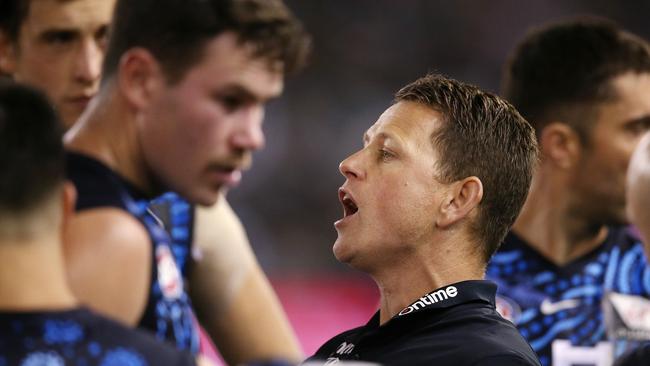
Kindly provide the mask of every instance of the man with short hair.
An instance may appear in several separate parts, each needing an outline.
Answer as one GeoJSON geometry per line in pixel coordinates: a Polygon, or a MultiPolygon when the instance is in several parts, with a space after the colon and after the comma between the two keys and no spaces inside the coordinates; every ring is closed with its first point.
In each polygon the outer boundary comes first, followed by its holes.
{"type": "MultiPolygon", "coordinates": [[[[69,174],[79,191],[78,215],[72,221],[67,250],[73,287],[90,305],[129,324],[137,324],[184,348],[196,351],[197,343],[188,296],[184,291],[182,278],[172,254],[171,239],[160,227],[159,220],[149,209],[149,201],[166,191],[172,191],[193,204],[214,205],[224,187],[238,184],[242,171],[249,166],[252,152],[264,144],[261,126],[265,102],[281,93],[284,76],[302,64],[306,47],[304,30],[281,1],[241,0],[181,1],[175,0],[118,1],[103,70],[102,84],[96,101],[67,136],[69,174]]],[[[248,314],[259,310],[246,293],[234,292],[233,298],[196,304],[199,311],[241,314],[234,304],[241,305],[248,314]],[[229,307],[215,309],[214,304],[229,307]]],[[[296,357],[300,352],[280,354],[257,341],[246,351],[273,357],[296,357]]],[[[212,289],[209,278],[203,276],[202,282],[192,283],[191,293],[205,293],[212,289]]],[[[265,342],[272,345],[282,342],[296,344],[292,337],[278,337],[265,342]]],[[[213,316],[215,322],[238,322],[240,318],[213,316]]],[[[267,317],[258,317],[261,330],[269,324],[267,317]]],[[[201,267],[210,274],[219,274],[217,269],[201,267]]],[[[240,353],[228,362],[242,362],[240,353]]],[[[227,324],[218,324],[229,337],[227,324]]],[[[240,328],[232,327],[232,333],[240,333],[240,328]]],[[[227,352],[230,348],[226,343],[221,349],[227,352]]]]}
{"type": "Polygon", "coordinates": [[[29,84],[45,92],[54,105],[66,128],[71,127],[98,91],[101,71],[101,66],[106,46],[109,25],[115,0],[37,0],[3,0],[0,4],[0,73],[6,73],[12,76],[15,80],[29,84]]]}
{"type": "Polygon", "coordinates": [[[194,365],[191,355],[156,341],[151,335],[129,329],[120,324],[95,314],[79,305],[67,283],[61,240],[74,206],[75,190],[69,182],[64,182],[64,154],[60,122],[44,96],[28,87],[1,81],[0,86],[0,218],[0,334],[0,365],[106,365],[111,364],[134,365],[194,365]]]}
{"type": "Polygon", "coordinates": [[[483,279],[486,264],[517,215],[526,197],[537,155],[537,147],[533,129],[506,101],[472,86],[436,75],[429,75],[406,86],[396,94],[395,102],[364,135],[364,147],[340,163],[340,171],[347,179],[338,192],[345,216],[334,224],[339,235],[333,249],[336,259],[369,274],[376,282],[381,294],[380,309],[366,325],[340,334],[323,345],[309,361],[324,360],[328,364],[346,360],[366,361],[390,365],[539,365],[534,353],[512,324],[501,317],[495,310],[496,285],[483,279]]]}
{"type": "Polygon", "coordinates": [[[540,357],[542,365],[570,365],[577,364],[610,365],[617,350],[608,342],[602,308],[605,292],[647,296],[650,292],[649,273],[640,242],[626,226],[625,176],[631,153],[650,123],[650,53],[646,42],[605,20],[580,19],[550,25],[532,32],[518,45],[505,68],[502,93],[536,129],[542,157],[532,183],[529,195],[520,215],[499,251],[493,258],[487,272],[488,277],[498,283],[500,291],[498,298],[502,314],[512,320],[540,357]]]}
{"type": "MultiPolygon", "coordinates": [[[[299,347],[278,300],[252,251],[242,224],[225,199],[220,199],[214,206],[202,207],[193,205],[174,194],[167,194],[155,200],[151,208],[164,224],[172,242],[171,250],[181,275],[191,285],[190,299],[197,310],[199,319],[219,346],[223,357],[229,362],[234,364],[262,358],[301,358],[299,347]],[[266,317],[259,319],[257,306],[264,306],[266,317]]],[[[0,73],[7,72],[16,80],[27,82],[44,91],[55,102],[55,106],[65,117],[65,128],[69,129],[83,112],[85,103],[69,103],[60,95],[66,85],[74,90],[88,84],[88,75],[94,75],[90,96],[96,94],[99,82],[98,72],[103,59],[107,41],[106,35],[114,4],[113,0],[98,3],[94,0],[2,0],[0,4],[0,73]]],[[[201,342],[201,348],[211,351],[205,342],[201,342]]]]}

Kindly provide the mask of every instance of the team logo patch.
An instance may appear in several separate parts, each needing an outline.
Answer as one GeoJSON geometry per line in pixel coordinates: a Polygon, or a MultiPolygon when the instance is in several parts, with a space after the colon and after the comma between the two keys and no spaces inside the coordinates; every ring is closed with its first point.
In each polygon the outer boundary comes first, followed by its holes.
{"type": "Polygon", "coordinates": [[[521,315],[521,307],[513,300],[507,297],[501,295],[497,295],[495,303],[496,307],[496,311],[504,318],[510,321],[515,324],[517,323],[521,315]]]}
{"type": "Polygon", "coordinates": [[[158,283],[165,298],[172,299],[179,299],[183,291],[183,283],[180,274],[173,256],[169,248],[164,245],[156,247],[156,258],[158,273],[158,283]]]}

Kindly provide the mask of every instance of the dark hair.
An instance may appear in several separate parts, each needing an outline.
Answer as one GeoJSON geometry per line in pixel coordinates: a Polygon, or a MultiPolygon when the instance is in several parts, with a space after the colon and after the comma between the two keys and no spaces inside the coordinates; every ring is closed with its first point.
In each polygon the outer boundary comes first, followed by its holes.
{"type": "Polygon", "coordinates": [[[271,67],[280,62],[285,73],[290,73],[302,67],[308,52],[310,42],[301,24],[280,0],[118,0],[115,10],[109,42],[103,68],[104,81],[117,71],[120,58],[126,51],[134,47],[143,47],[152,53],[160,64],[170,84],[180,80],[187,69],[198,61],[202,55],[204,46],[207,42],[223,32],[231,31],[238,35],[240,43],[250,44],[254,46],[253,56],[268,60],[271,67]]]}
{"type": "Polygon", "coordinates": [[[473,176],[479,177],[483,185],[483,197],[478,209],[478,215],[471,227],[482,247],[486,263],[498,247],[516,218],[527,196],[538,152],[534,130],[512,105],[495,95],[481,91],[477,87],[437,75],[430,74],[406,86],[396,93],[395,102],[410,101],[423,104],[441,113],[443,120],[440,128],[433,132],[431,139],[433,146],[441,155],[437,167],[442,182],[449,183],[473,176]]]}
{"type": "Polygon", "coordinates": [[[42,93],[26,86],[3,80],[0,84],[0,175],[0,213],[17,213],[26,212],[38,206],[59,188],[64,178],[64,153],[62,141],[62,126],[53,108],[42,93]]]}
{"type": "Polygon", "coordinates": [[[0,31],[4,32],[8,36],[10,40],[15,42],[18,38],[21,25],[27,16],[29,11],[30,0],[0,0],[0,31]]]}
{"type": "Polygon", "coordinates": [[[650,52],[645,41],[621,29],[613,23],[603,19],[583,18],[553,24],[531,31],[515,49],[505,66],[502,84],[502,95],[513,104],[536,129],[538,136],[546,125],[554,120],[559,120],[573,127],[584,142],[589,141],[590,124],[596,112],[593,104],[618,98],[611,84],[612,79],[628,72],[642,73],[650,72],[650,52]]]}

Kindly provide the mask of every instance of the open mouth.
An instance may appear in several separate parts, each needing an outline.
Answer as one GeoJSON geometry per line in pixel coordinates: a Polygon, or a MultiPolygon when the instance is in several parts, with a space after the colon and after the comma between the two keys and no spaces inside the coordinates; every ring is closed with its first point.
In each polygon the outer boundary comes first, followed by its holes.
{"type": "Polygon", "coordinates": [[[344,217],[344,218],[355,214],[358,212],[358,208],[356,204],[352,198],[345,190],[341,189],[339,189],[339,199],[342,204],[344,212],[343,211],[344,217]]]}

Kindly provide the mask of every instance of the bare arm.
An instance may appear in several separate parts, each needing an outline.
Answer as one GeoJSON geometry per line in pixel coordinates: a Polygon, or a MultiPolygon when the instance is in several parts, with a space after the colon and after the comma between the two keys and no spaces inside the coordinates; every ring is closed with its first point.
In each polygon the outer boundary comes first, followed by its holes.
{"type": "Polygon", "coordinates": [[[124,211],[112,208],[102,208],[83,211],[73,216],[66,231],[64,243],[65,256],[69,282],[75,295],[84,304],[101,313],[130,326],[136,325],[144,311],[148,297],[152,256],[150,239],[145,229],[139,221],[124,211]]]}
{"type": "Polygon", "coordinates": [[[253,254],[241,222],[222,196],[214,207],[206,208],[196,208],[194,243],[201,251],[202,255],[194,264],[190,273],[190,294],[200,320],[217,345],[224,358],[228,364],[237,364],[255,360],[281,359],[298,362],[303,356],[294,333],[274,292],[253,254]]]}

